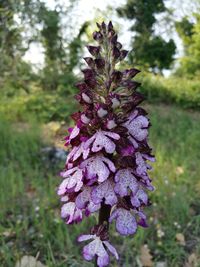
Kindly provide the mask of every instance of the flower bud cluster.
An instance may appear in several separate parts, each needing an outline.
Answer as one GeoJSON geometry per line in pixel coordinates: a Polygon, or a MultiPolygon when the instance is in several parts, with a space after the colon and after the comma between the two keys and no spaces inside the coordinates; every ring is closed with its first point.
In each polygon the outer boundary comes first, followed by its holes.
{"type": "Polygon", "coordinates": [[[77,84],[79,92],[76,98],[82,106],[82,110],[72,115],[76,127],[69,129],[69,134],[66,138],[66,146],[71,145],[71,151],[67,157],[65,169],[61,174],[63,180],[58,189],[58,193],[63,203],[61,210],[61,216],[67,224],[77,223],[94,212],[99,212],[99,223],[92,228],[89,235],[82,235],[77,239],[80,241],[93,240],[83,248],[83,256],[87,261],[96,258],[98,266],[103,267],[109,264],[109,252],[118,259],[118,255],[115,249],[109,242],[109,223],[115,222],[117,232],[125,236],[134,234],[139,226],[147,227],[146,216],[143,211],[144,207],[150,204],[147,193],[148,190],[155,190],[147,173],[152,168],[147,161],[155,161],[147,141],[150,123],[145,110],[138,106],[144,99],[142,94],[135,90],[140,84],[132,79],[140,71],[134,68],[121,71],[114,67],[127,56],[128,51],[123,49],[111,22],[107,25],[103,21],[101,25],[97,23],[99,30],[93,33],[93,38],[98,42],[98,46],[87,46],[91,56],[84,58],[88,67],[82,71],[85,79],[77,84]]]}

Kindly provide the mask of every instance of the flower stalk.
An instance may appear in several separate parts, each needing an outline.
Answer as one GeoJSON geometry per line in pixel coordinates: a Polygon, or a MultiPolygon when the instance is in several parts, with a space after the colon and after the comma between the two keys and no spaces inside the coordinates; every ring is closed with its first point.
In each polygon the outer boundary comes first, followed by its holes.
{"type": "Polygon", "coordinates": [[[82,248],[85,260],[90,261],[94,259],[96,266],[103,267],[109,265],[109,254],[113,254],[117,260],[119,259],[116,249],[109,243],[109,224],[115,221],[116,231],[123,236],[135,234],[138,227],[147,227],[146,216],[143,211],[145,206],[151,205],[146,192],[154,190],[148,172],[152,168],[147,161],[154,161],[148,142],[148,129],[150,125],[146,111],[138,106],[144,99],[143,95],[136,90],[140,84],[132,79],[138,74],[139,70],[132,68],[121,71],[117,66],[127,55],[128,51],[123,49],[111,22],[107,25],[103,21],[101,25],[97,23],[98,30],[93,33],[94,40],[98,42],[98,46],[87,46],[88,50],[92,56],[84,58],[88,67],[82,71],[84,76],[84,81],[77,84],[79,91],[76,99],[82,107],[81,111],[71,114],[76,126],[69,129],[69,134],[66,138],[66,146],[72,146],[66,161],[65,169],[61,174],[63,180],[58,189],[58,194],[64,204],[61,209],[61,216],[67,224],[79,223],[83,218],[99,211],[99,219],[97,224],[90,230],[90,234],[78,236],[78,242],[93,240],[82,248]]]}

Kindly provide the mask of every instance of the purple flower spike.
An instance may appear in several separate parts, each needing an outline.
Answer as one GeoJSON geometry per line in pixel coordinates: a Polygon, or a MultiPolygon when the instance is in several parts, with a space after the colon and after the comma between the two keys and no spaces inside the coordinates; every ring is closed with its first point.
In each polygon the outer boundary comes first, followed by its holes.
{"type": "Polygon", "coordinates": [[[83,249],[83,256],[88,261],[94,260],[97,266],[103,267],[110,265],[109,253],[118,258],[117,250],[110,244],[109,224],[115,220],[117,232],[123,236],[135,234],[138,226],[147,227],[147,220],[143,210],[150,204],[147,194],[148,190],[153,191],[154,187],[148,173],[152,168],[149,163],[155,161],[148,143],[148,132],[150,124],[146,111],[138,105],[144,100],[144,96],[137,90],[140,85],[134,78],[140,71],[134,68],[124,69],[115,66],[128,55],[128,51],[123,50],[122,44],[118,41],[118,35],[115,31],[112,22],[106,23],[97,23],[97,29],[93,34],[93,39],[97,42],[97,46],[87,46],[91,56],[83,58],[88,66],[82,70],[84,77],[83,81],[79,81],[76,85],[79,91],[75,98],[81,106],[81,110],[71,115],[75,123],[74,127],[69,129],[69,134],[65,139],[66,143],[70,148],[66,161],[65,169],[61,174],[62,180],[57,192],[63,204],[61,211],[61,216],[67,224],[76,223],[96,212],[100,213],[98,223],[91,228],[89,235],[82,235],[78,238],[79,242],[91,240],[83,249]]]}

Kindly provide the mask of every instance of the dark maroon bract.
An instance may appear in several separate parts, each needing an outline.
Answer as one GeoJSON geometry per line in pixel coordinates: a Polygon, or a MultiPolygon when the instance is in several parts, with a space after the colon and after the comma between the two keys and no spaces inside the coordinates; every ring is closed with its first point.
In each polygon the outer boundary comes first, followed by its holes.
{"type": "Polygon", "coordinates": [[[88,261],[95,259],[99,267],[107,266],[109,262],[109,252],[118,259],[118,255],[115,249],[109,242],[109,223],[115,223],[117,232],[123,236],[134,234],[137,230],[138,226],[147,227],[146,218],[142,208],[149,205],[147,190],[154,190],[147,172],[151,167],[146,161],[155,161],[147,142],[149,123],[146,111],[138,106],[143,100],[143,96],[135,90],[140,84],[132,79],[140,71],[134,68],[121,71],[115,68],[126,56],[128,52],[122,49],[122,45],[118,42],[116,33],[111,22],[107,25],[103,22],[100,26],[97,22],[99,30],[93,33],[93,38],[98,42],[98,46],[86,46],[92,56],[84,58],[89,67],[83,70],[84,81],[77,84],[80,93],[76,96],[83,110],[71,115],[75,122],[75,127],[69,130],[69,134],[66,138],[66,145],[70,145],[72,149],[67,158],[65,169],[61,174],[64,179],[58,189],[58,194],[63,202],[61,215],[67,224],[77,223],[94,212],[99,212],[99,222],[90,230],[90,234],[79,236],[78,241],[90,241],[83,249],[83,256],[88,261]]]}

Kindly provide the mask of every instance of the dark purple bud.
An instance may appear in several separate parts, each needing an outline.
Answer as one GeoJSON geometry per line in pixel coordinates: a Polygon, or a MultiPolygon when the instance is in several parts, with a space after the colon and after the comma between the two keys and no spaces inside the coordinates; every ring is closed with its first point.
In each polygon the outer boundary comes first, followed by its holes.
{"type": "Polygon", "coordinates": [[[89,69],[86,69],[82,70],[82,71],[84,75],[85,79],[89,79],[93,78],[95,73],[94,72],[93,70],[89,69]]]}
{"type": "Polygon", "coordinates": [[[111,78],[114,83],[119,82],[120,82],[123,76],[122,72],[118,71],[113,71],[112,76],[111,74],[111,78]]]}
{"type": "Polygon", "coordinates": [[[129,89],[130,90],[134,90],[139,86],[142,84],[135,81],[130,80],[126,80],[122,82],[121,85],[129,89]]]}
{"type": "Polygon", "coordinates": [[[111,39],[111,43],[114,45],[116,44],[118,36],[116,35],[118,34],[114,35],[111,39]]]}
{"type": "Polygon", "coordinates": [[[85,83],[80,82],[76,84],[76,87],[81,91],[87,90],[88,87],[87,86],[85,83]]]}
{"type": "Polygon", "coordinates": [[[105,22],[102,22],[101,27],[103,31],[103,33],[106,33],[106,26],[105,22]]]}
{"type": "Polygon", "coordinates": [[[109,90],[112,82],[111,80],[108,80],[105,82],[105,86],[107,90],[109,90]]]}
{"type": "Polygon", "coordinates": [[[97,22],[96,23],[97,27],[100,29],[101,29],[101,25],[97,22]]]}
{"type": "Polygon", "coordinates": [[[79,112],[74,112],[76,113],[71,114],[71,118],[75,121],[76,121],[76,122],[80,120],[81,112],[80,114],[80,110],[79,112]]]}
{"type": "Polygon", "coordinates": [[[122,50],[120,54],[120,60],[122,60],[127,56],[128,52],[127,50],[122,50]]]}
{"type": "Polygon", "coordinates": [[[114,30],[113,29],[113,25],[111,21],[109,21],[108,26],[108,31],[114,30]]]}
{"type": "Polygon", "coordinates": [[[111,39],[113,35],[114,36],[115,35],[115,31],[114,30],[110,30],[108,33],[108,38],[111,39]]]}
{"type": "Polygon", "coordinates": [[[142,218],[138,221],[138,225],[142,226],[143,228],[147,228],[148,226],[148,225],[145,219],[142,218]]]}
{"type": "Polygon", "coordinates": [[[103,35],[99,32],[95,31],[93,34],[93,39],[99,42],[101,42],[103,38],[103,35]]]}
{"type": "Polygon", "coordinates": [[[96,84],[97,83],[95,78],[91,78],[89,79],[85,79],[85,83],[91,88],[93,88],[91,89],[95,88],[96,84]]]}
{"type": "Polygon", "coordinates": [[[132,78],[140,72],[140,70],[133,68],[132,69],[128,69],[123,72],[123,75],[124,73],[125,78],[132,78]]]}
{"type": "Polygon", "coordinates": [[[134,92],[133,96],[132,97],[132,101],[134,106],[136,106],[141,103],[144,99],[144,97],[141,93],[137,92],[134,92]]]}
{"type": "Polygon", "coordinates": [[[121,54],[120,55],[120,50],[116,47],[114,47],[112,53],[113,56],[116,61],[120,56],[121,54]]]}
{"type": "Polygon", "coordinates": [[[105,60],[100,58],[96,59],[95,58],[95,63],[97,68],[100,69],[102,69],[105,65],[105,60]]]}
{"type": "Polygon", "coordinates": [[[116,45],[117,48],[120,49],[122,48],[122,44],[119,42],[117,42],[116,45]]]}
{"type": "Polygon", "coordinates": [[[98,55],[100,51],[100,46],[87,46],[88,50],[92,56],[96,56],[94,57],[98,56],[98,55]]]}
{"type": "Polygon", "coordinates": [[[93,59],[94,58],[88,57],[84,57],[86,58],[82,58],[85,60],[89,67],[94,68],[95,67],[95,63],[93,59]]]}

